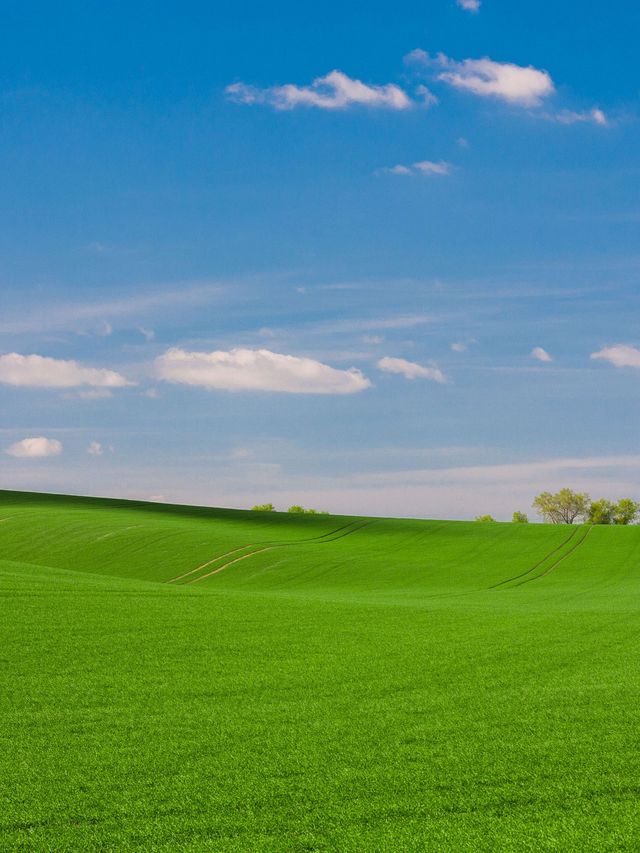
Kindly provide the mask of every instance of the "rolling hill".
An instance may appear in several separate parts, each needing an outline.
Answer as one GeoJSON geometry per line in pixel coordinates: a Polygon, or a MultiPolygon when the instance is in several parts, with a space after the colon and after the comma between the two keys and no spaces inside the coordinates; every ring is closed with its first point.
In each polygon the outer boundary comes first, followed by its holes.
{"type": "Polygon", "coordinates": [[[637,747],[640,640],[640,528],[522,525],[259,513],[0,491],[0,576],[3,601],[0,849],[73,850],[635,850],[639,832],[637,747]]]}

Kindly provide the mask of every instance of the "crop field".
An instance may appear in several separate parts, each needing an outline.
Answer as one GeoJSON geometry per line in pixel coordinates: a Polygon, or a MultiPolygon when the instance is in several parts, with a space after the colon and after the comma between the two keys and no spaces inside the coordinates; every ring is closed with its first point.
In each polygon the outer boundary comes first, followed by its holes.
{"type": "Polygon", "coordinates": [[[0,850],[56,851],[456,851],[637,850],[640,844],[640,527],[521,525],[256,513],[0,491],[1,686],[0,743],[0,850]]]}

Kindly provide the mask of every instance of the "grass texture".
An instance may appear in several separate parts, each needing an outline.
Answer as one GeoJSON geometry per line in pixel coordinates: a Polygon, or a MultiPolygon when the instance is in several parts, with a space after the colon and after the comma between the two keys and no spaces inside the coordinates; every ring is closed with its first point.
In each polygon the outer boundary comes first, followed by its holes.
{"type": "Polygon", "coordinates": [[[640,834],[638,725],[640,721],[640,529],[400,520],[256,513],[5,492],[0,492],[1,687],[0,698],[0,850],[62,851],[474,851],[637,850],[640,834]]]}

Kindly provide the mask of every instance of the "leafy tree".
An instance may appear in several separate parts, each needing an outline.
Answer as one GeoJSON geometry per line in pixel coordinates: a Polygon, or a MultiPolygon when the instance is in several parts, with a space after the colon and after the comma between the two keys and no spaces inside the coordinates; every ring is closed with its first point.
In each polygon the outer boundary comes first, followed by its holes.
{"type": "Polygon", "coordinates": [[[497,520],[490,515],[491,514],[487,514],[485,515],[481,515],[476,517],[475,520],[477,522],[494,522],[497,520]]]}
{"type": "Polygon", "coordinates": [[[623,498],[613,507],[613,523],[619,525],[627,525],[637,520],[640,513],[640,504],[629,498],[623,498]]]}
{"type": "Polygon", "coordinates": [[[271,503],[267,503],[263,504],[252,506],[252,511],[263,512],[274,512],[276,507],[271,503]]]}
{"type": "Polygon", "coordinates": [[[515,511],[513,514],[512,521],[514,523],[528,523],[529,520],[527,514],[519,511],[515,511]]]}
{"type": "Polygon", "coordinates": [[[298,505],[293,505],[288,508],[287,512],[290,513],[305,513],[305,509],[302,506],[298,505]]]}
{"type": "Polygon", "coordinates": [[[533,506],[545,521],[557,524],[572,524],[577,520],[583,520],[588,516],[590,503],[589,494],[576,492],[564,487],[555,494],[544,492],[538,495],[533,502],[533,506]]]}
{"type": "Polygon", "coordinates": [[[603,498],[590,503],[587,519],[588,523],[593,524],[608,525],[613,523],[613,516],[615,507],[613,503],[603,498]]]}

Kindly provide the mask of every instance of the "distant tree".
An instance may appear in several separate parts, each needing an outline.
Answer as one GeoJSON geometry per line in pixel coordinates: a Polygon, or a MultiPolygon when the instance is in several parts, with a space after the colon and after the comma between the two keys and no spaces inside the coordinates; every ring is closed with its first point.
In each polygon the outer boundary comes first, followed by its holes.
{"type": "Polygon", "coordinates": [[[564,487],[555,494],[544,492],[538,495],[533,502],[533,506],[545,521],[557,524],[572,524],[577,520],[583,520],[588,516],[590,503],[589,494],[576,492],[564,487]]]}
{"type": "Polygon", "coordinates": [[[305,513],[305,509],[302,506],[298,505],[293,505],[288,508],[287,512],[290,513],[305,513]]]}
{"type": "Polygon", "coordinates": [[[274,512],[276,507],[271,503],[267,503],[263,504],[252,506],[252,511],[263,512],[274,512]]]}
{"type": "Polygon", "coordinates": [[[605,498],[590,502],[587,520],[589,524],[608,525],[613,524],[613,517],[615,508],[613,503],[605,498]]]}
{"type": "Polygon", "coordinates": [[[299,505],[293,505],[288,508],[287,512],[292,513],[297,513],[313,515],[329,515],[329,513],[325,511],[321,511],[311,508],[306,509],[299,505]]]}
{"type": "Polygon", "coordinates": [[[490,515],[491,514],[487,514],[485,515],[481,515],[476,517],[475,520],[477,522],[494,522],[497,520],[490,515]]]}
{"type": "Polygon", "coordinates": [[[512,518],[512,523],[528,523],[529,521],[528,517],[525,513],[518,511],[514,511],[512,518]]]}
{"type": "Polygon", "coordinates": [[[613,523],[619,525],[627,525],[632,523],[637,520],[640,514],[640,504],[629,498],[623,498],[614,505],[613,512],[613,523]]]}

